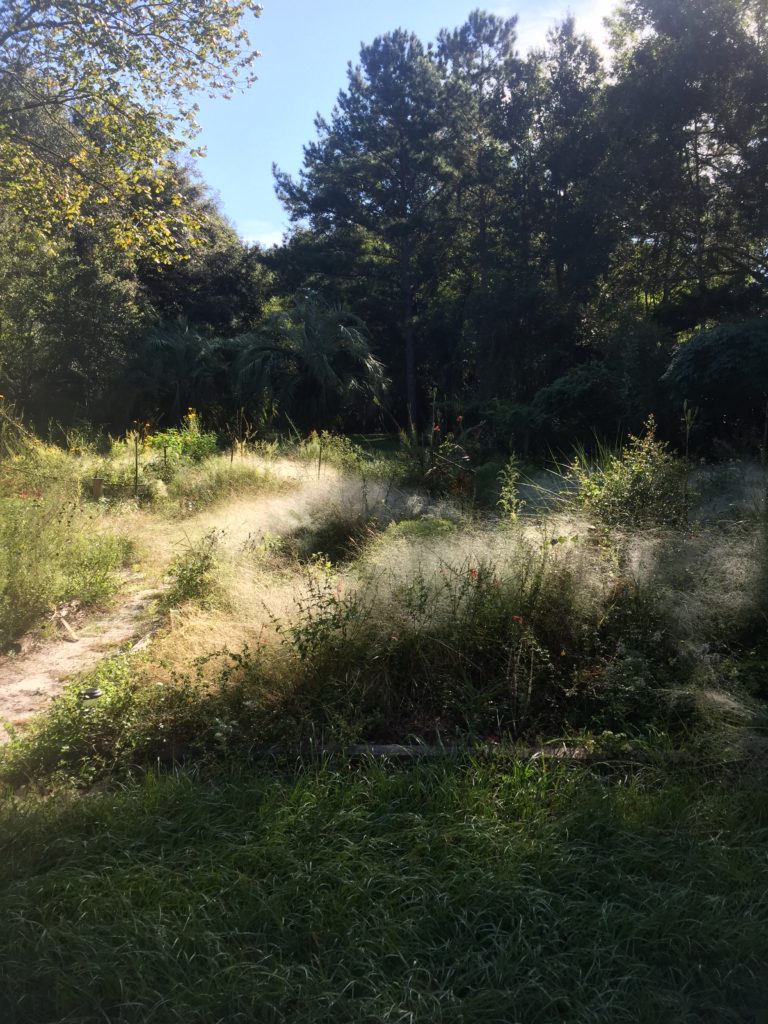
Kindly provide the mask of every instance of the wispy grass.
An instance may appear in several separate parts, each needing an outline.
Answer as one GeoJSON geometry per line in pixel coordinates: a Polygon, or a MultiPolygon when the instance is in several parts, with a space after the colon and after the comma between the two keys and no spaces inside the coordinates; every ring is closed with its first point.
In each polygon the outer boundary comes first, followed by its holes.
{"type": "Polygon", "coordinates": [[[768,983],[768,804],[764,786],[742,779],[702,787],[701,780],[627,779],[623,782],[501,759],[488,765],[442,765],[397,772],[371,766],[356,774],[327,768],[283,778],[236,769],[213,780],[185,774],[91,797],[3,804],[0,832],[0,1018],[8,1024],[120,1021],[124,1024],[209,1024],[218,1021],[356,1024],[389,1021],[605,1024],[656,1024],[660,1021],[735,1024],[761,1020],[768,983]]]}
{"type": "MultiPolygon", "coordinates": [[[[660,634],[655,608],[637,587],[616,579],[613,553],[520,528],[501,531],[454,529],[438,520],[433,530],[388,529],[371,542],[363,558],[339,571],[322,560],[300,568],[298,578],[279,576],[273,591],[284,595],[279,612],[264,608],[252,627],[252,644],[201,668],[200,676],[189,668],[190,639],[160,641],[157,659],[170,643],[188,654],[175,678],[157,674],[151,661],[104,663],[90,682],[105,691],[95,706],[84,708],[73,690],[61,698],[2,754],[2,775],[15,781],[52,773],[84,781],[156,759],[214,759],[279,743],[299,750],[308,744],[419,739],[436,743],[501,735],[531,740],[569,732],[640,729],[655,723],[671,729],[683,712],[668,713],[663,686],[670,681],[670,646],[660,634]]],[[[180,599],[205,597],[214,567],[215,552],[205,541],[178,560],[172,594],[180,599]]],[[[226,585],[226,573],[217,568],[217,586],[226,585]]],[[[260,563],[253,571],[263,576],[271,571],[260,563]]]]}

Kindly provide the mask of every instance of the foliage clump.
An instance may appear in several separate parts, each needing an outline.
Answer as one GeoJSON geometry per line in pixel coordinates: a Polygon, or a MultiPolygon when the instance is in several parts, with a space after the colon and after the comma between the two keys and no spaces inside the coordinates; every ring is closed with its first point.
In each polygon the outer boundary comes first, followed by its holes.
{"type": "Polygon", "coordinates": [[[190,407],[180,428],[173,428],[147,436],[145,443],[152,451],[166,456],[170,454],[177,459],[188,459],[193,462],[199,462],[216,454],[218,448],[217,437],[215,433],[202,430],[197,412],[190,407]]]}
{"type": "Polygon", "coordinates": [[[704,433],[710,439],[723,431],[742,440],[749,440],[749,435],[764,437],[768,404],[768,317],[737,323],[724,323],[698,334],[677,348],[663,379],[672,402],[679,407],[686,402],[699,413],[698,433],[704,433]]]}
{"type": "Polygon", "coordinates": [[[628,442],[618,453],[599,447],[596,459],[590,459],[582,449],[569,467],[569,481],[575,488],[575,503],[588,513],[607,525],[630,528],[680,524],[685,522],[689,511],[690,499],[687,487],[687,470],[684,462],[670,451],[667,444],[657,439],[655,422],[651,416],[646,423],[646,433],[642,436],[630,435],[628,442]]]}

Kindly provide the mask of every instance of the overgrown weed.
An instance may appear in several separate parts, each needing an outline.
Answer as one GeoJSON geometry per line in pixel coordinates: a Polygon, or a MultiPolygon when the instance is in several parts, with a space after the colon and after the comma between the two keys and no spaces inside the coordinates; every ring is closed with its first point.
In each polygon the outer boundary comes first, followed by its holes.
{"type": "Polygon", "coordinates": [[[129,540],[101,530],[102,518],[99,508],[85,506],[81,501],[80,468],[76,460],[61,450],[44,444],[29,434],[20,423],[6,413],[3,422],[0,459],[0,648],[37,623],[44,614],[59,603],[76,598],[84,604],[98,603],[112,594],[119,583],[118,570],[127,563],[132,551],[129,540]]]}
{"type": "MultiPolygon", "coordinates": [[[[532,538],[520,527],[502,532],[438,530],[429,535],[386,530],[355,563],[342,570],[320,557],[298,569],[304,585],[288,584],[296,605],[272,616],[273,639],[227,657],[228,670],[202,675],[177,674],[173,684],[214,718],[228,722],[228,742],[240,749],[277,743],[298,749],[320,739],[334,746],[350,742],[414,739],[432,742],[497,735],[530,740],[586,729],[618,731],[666,722],[660,694],[668,675],[669,644],[652,638],[658,623],[635,589],[615,583],[613,561],[598,550],[541,533],[532,538]]],[[[167,607],[184,600],[208,601],[216,585],[217,539],[209,535],[178,559],[167,607]]],[[[118,703],[116,716],[93,717],[108,726],[104,746],[118,746],[141,764],[157,749],[135,725],[136,716],[118,703]]],[[[179,719],[168,721],[163,739],[174,749],[218,752],[179,719]]],[[[165,693],[150,683],[131,690],[146,722],[157,721],[154,705],[165,693]]],[[[49,745],[43,724],[18,746],[13,742],[6,753],[9,771],[38,744],[49,745]]],[[[68,699],[51,714],[60,724],[75,715],[70,733],[77,736],[80,705],[68,699]]],[[[82,742],[93,743],[92,731],[82,742]]],[[[80,746],[78,758],[88,761],[80,746]]]]}
{"type": "Polygon", "coordinates": [[[168,568],[167,579],[168,585],[162,596],[161,604],[166,609],[171,609],[186,602],[195,601],[205,605],[210,604],[221,590],[217,577],[219,567],[220,545],[223,534],[219,531],[212,530],[194,543],[188,542],[186,548],[172,559],[168,568]]]}
{"type": "MultiPolygon", "coordinates": [[[[229,721],[229,742],[240,747],[277,743],[298,748],[321,737],[330,744],[414,739],[427,743],[497,736],[536,742],[549,736],[659,729],[683,732],[698,721],[693,689],[720,685],[722,665],[731,665],[739,646],[755,649],[757,625],[765,620],[766,549],[749,526],[711,529],[645,525],[640,531],[590,523],[567,509],[556,514],[521,506],[516,466],[507,474],[503,529],[426,499],[397,496],[387,505],[388,484],[337,483],[337,470],[325,471],[315,497],[294,517],[287,497],[280,532],[250,532],[240,541],[211,532],[212,517],[197,523],[188,548],[173,561],[164,607],[175,610],[172,627],[157,643],[156,658],[167,658],[170,668],[156,671],[156,681],[182,680],[214,717],[229,721]],[[189,668],[192,656],[225,645],[231,652],[228,673],[208,663],[202,675],[189,668]],[[232,687],[240,688],[239,712],[231,714],[232,687]],[[420,504],[417,519],[399,519],[420,504]],[[220,698],[227,715],[215,711],[220,698]]],[[[126,736],[124,746],[142,764],[152,746],[126,736]]],[[[203,461],[194,472],[234,468],[219,457],[203,461]]],[[[209,749],[186,733],[178,748],[209,749]]],[[[141,706],[147,710],[155,692],[150,686],[141,706]]],[[[235,517],[253,514],[237,506],[235,517]]],[[[629,487],[630,505],[640,494],[629,487]]],[[[248,521],[230,523],[243,532],[248,521]]]]}

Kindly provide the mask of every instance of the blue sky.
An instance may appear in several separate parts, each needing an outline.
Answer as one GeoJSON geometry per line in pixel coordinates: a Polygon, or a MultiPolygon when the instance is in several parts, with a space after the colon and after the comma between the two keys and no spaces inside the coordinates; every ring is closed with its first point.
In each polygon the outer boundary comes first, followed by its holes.
{"type": "Polygon", "coordinates": [[[273,192],[272,161],[294,175],[301,166],[303,145],[313,138],[315,113],[329,114],[339,90],[345,86],[347,61],[356,61],[360,44],[401,26],[416,33],[426,44],[444,27],[453,28],[463,24],[468,14],[479,6],[506,17],[518,13],[519,52],[544,42],[547,28],[571,11],[582,29],[602,42],[602,18],[612,9],[615,0],[521,0],[516,4],[490,0],[488,6],[469,0],[263,0],[263,16],[249,24],[252,40],[263,55],[257,61],[258,82],[246,93],[227,101],[202,99],[199,120],[203,131],[199,140],[208,153],[199,163],[201,174],[219,197],[222,209],[246,240],[269,245],[279,241],[288,221],[273,192]]]}

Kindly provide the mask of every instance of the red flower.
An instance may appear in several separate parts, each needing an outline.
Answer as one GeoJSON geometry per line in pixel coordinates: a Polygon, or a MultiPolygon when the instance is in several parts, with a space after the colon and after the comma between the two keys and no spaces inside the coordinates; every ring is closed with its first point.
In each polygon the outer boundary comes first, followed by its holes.
{"type": "Polygon", "coordinates": [[[469,574],[471,578],[476,580],[478,578],[479,572],[478,574],[478,569],[474,568],[470,568],[469,570],[469,574]]]}
{"type": "Polygon", "coordinates": [[[524,625],[524,617],[523,617],[519,615],[513,615],[513,621],[514,621],[520,625],[524,625]]]}
{"type": "Polygon", "coordinates": [[[458,415],[456,418],[456,422],[460,424],[461,423],[463,422],[463,415],[458,415]]]}
{"type": "Polygon", "coordinates": [[[441,428],[439,424],[436,424],[434,427],[434,432],[438,432],[438,434],[441,430],[441,428]]]}

